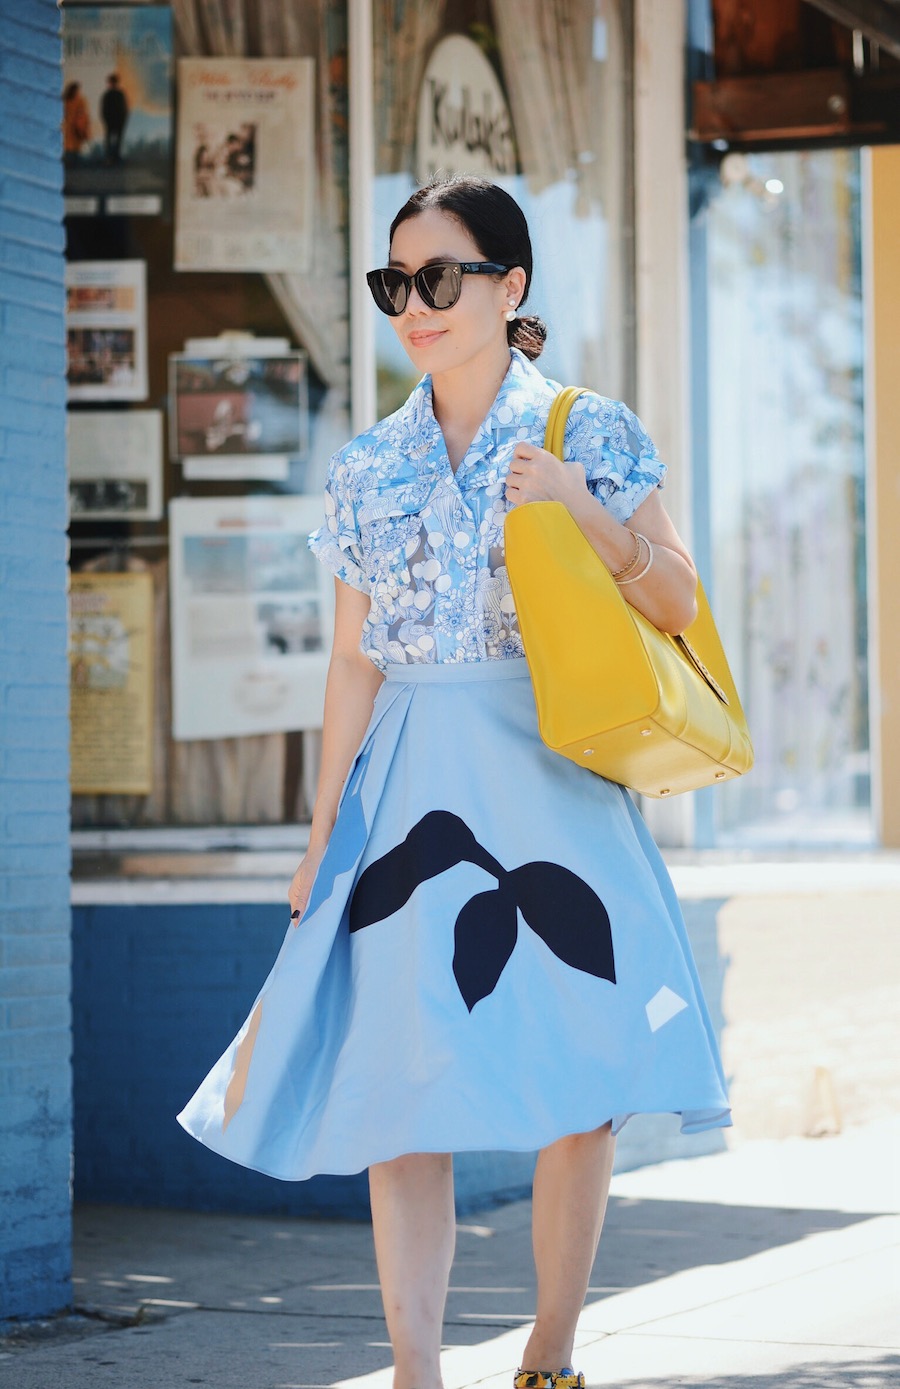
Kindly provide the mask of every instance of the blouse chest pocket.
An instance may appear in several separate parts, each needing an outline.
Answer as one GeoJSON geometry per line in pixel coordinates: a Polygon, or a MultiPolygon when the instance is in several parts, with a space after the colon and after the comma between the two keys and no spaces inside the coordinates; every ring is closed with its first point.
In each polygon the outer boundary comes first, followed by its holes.
{"type": "Polygon", "coordinates": [[[387,485],[365,492],[358,505],[357,517],[362,557],[369,579],[374,582],[387,582],[393,578],[400,585],[407,558],[418,546],[422,523],[420,513],[427,504],[436,486],[432,478],[410,483],[387,485]]]}

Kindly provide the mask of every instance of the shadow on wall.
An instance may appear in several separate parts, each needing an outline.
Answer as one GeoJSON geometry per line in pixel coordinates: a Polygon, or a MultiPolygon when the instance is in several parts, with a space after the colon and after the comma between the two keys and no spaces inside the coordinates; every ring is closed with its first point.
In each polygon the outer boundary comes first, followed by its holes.
{"type": "MultiPolygon", "coordinates": [[[[73,910],[74,1140],[76,1200],[140,1206],[368,1219],[367,1174],[350,1177],[321,1176],[302,1183],[282,1182],[228,1162],[188,1137],[174,1118],[243,1023],[281,945],[285,927],[284,908],[274,905],[81,906],[73,910]]],[[[510,1153],[466,1153],[454,1160],[459,1212],[485,1208],[529,1194],[534,1155],[510,1153]]],[[[635,1116],[620,1134],[617,1147],[617,1171],[665,1159],[719,1151],[725,1146],[721,1130],[685,1138],[675,1116],[635,1116]]],[[[717,1036],[722,1032],[722,995],[725,967],[717,948],[718,901],[687,902],[685,915],[717,1036]]]]}

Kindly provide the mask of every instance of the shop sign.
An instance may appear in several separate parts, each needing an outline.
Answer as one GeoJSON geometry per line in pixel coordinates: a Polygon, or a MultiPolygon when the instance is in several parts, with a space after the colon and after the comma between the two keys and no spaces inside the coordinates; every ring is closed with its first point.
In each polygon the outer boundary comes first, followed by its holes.
{"type": "Polygon", "coordinates": [[[417,176],[423,183],[437,172],[474,174],[490,177],[515,174],[518,169],[514,130],[505,94],[495,71],[477,44],[467,37],[457,34],[446,37],[437,44],[427,64],[419,96],[416,153],[417,176]]]}

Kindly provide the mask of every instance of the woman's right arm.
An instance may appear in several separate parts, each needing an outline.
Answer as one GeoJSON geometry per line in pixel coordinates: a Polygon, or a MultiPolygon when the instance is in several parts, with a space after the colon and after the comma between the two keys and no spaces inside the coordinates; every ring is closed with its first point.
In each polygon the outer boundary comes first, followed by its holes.
{"type": "Polygon", "coordinates": [[[335,578],[335,615],[334,638],[326,685],[320,774],[307,852],[294,875],[288,893],[293,918],[297,925],[305,909],[314,878],[335,822],[339,800],[353,760],[371,718],[373,702],[383,681],[383,676],[359,648],[363,623],[369,611],[370,597],[335,578]]]}

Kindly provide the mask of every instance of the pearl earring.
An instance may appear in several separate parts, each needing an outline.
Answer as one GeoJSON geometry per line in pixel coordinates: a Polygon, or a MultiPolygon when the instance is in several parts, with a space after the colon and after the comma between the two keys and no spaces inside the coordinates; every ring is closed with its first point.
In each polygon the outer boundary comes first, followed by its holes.
{"type": "Polygon", "coordinates": [[[513,322],[516,318],[516,302],[513,298],[509,298],[507,301],[510,307],[504,315],[506,322],[513,322]]]}

